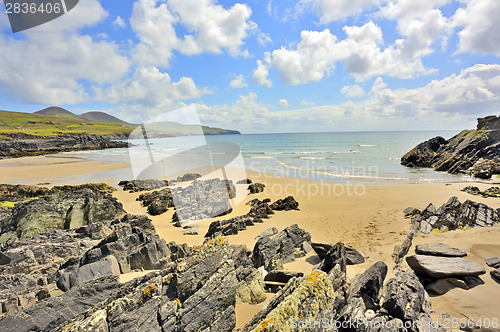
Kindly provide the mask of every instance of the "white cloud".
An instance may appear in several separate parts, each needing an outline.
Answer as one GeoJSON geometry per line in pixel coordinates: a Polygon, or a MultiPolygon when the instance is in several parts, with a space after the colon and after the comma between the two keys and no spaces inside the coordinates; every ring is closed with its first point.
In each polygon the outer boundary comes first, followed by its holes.
{"type": "Polygon", "coordinates": [[[177,47],[179,43],[174,26],[177,20],[169,11],[166,3],[162,3],[157,7],[157,0],[139,0],[134,3],[132,14],[130,21],[131,26],[140,41],[132,52],[132,56],[139,65],[167,66],[172,55],[173,50],[177,47]]]}
{"type": "Polygon", "coordinates": [[[175,106],[175,102],[198,98],[211,92],[206,89],[199,89],[191,78],[187,77],[182,77],[176,82],[172,82],[168,73],[161,72],[158,68],[152,67],[138,68],[131,79],[125,80],[106,89],[95,89],[96,99],[104,102],[120,104],[127,104],[132,103],[154,108],[163,107],[175,106]]]}
{"type": "Polygon", "coordinates": [[[268,33],[260,32],[259,30],[258,34],[257,39],[260,45],[265,46],[272,43],[272,40],[269,34],[268,33]]]}
{"type": "Polygon", "coordinates": [[[117,16],[117,17],[113,22],[113,27],[116,29],[120,29],[125,27],[126,25],[125,21],[119,16],[117,16]]]}
{"type": "Polygon", "coordinates": [[[248,54],[248,51],[240,50],[244,40],[248,35],[250,30],[255,28],[255,23],[249,20],[252,12],[249,6],[239,3],[234,4],[231,8],[227,9],[220,5],[217,5],[215,0],[168,0],[168,6],[179,18],[181,23],[193,34],[184,36],[184,40],[179,47],[179,51],[185,54],[198,54],[204,52],[222,53],[222,49],[227,49],[230,55],[236,56],[248,54]]]}
{"type": "Polygon", "coordinates": [[[297,85],[319,81],[330,74],[335,67],[336,62],[343,61],[345,69],[358,80],[366,80],[374,76],[383,75],[407,79],[433,72],[433,70],[424,67],[421,58],[426,52],[407,54],[405,40],[397,40],[394,44],[383,49],[383,36],[381,28],[371,22],[362,26],[345,26],[343,29],[347,36],[345,40],[340,40],[327,29],[320,31],[301,31],[301,40],[296,46],[284,47],[273,51],[271,63],[278,71],[281,81],[288,84],[297,85]]]}
{"type": "Polygon", "coordinates": [[[346,86],[341,89],[341,93],[345,95],[348,98],[359,98],[365,96],[365,92],[361,86],[357,85],[349,85],[347,86],[346,86]]]}
{"type": "Polygon", "coordinates": [[[317,14],[320,19],[320,23],[327,24],[336,21],[343,20],[351,16],[357,15],[361,14],[364,10],[380,5],[385,0],[334,0],[336,1],[328,0],[300,0],[299,5],[306,6],[311,6],[312,8],[317,14]]]}
{"type": "Polygon", "coordinates": [[[304,109],[268,111],[270,107],[257,101],[257,95],[251,93],[247,96],[242,96],[232,105],[201,106],[203,110],[203,119],[213,125],[233,128],[247,132],[269,132],[270,128],[279,128],[281,132],[332,130],[394,130],[395,126],[401,129],[443,129],[455,125],[459,128],[463,127],[464,120],[474,124],[476,117],[488,115],[497,111],[500,106],[500,65],[476,65],[464,70],[458,75],[452,75],[441,80],[435,80],[423,87],[412,89],[389,89],[380,77],[375,80],[368,99],[358,102],[348,101],[342,104],[318,106],[304,109]],[[250,113],[258,124],[247,122],[250,113]]]}
{"type": "Polygon", "coordinates": [[[300,103],[300,105],[305,106],[313,106],[316,104],[313,102],[307,101],[306,99],[302,99],[300,103]]]}
{"type": "Polygon", "coordinates": [[[287,99],[280,99],[278,102],[278,106],[281,107],[287,107],[289,106],[288,103],[287,99]]]}
{"type": "Polygon", "coordinates": [[[241,73],[240,75],[238,75],[230,82],[229,87],[236,89],[238,88],[242,88],[248,86],[245,79],[241,73]]]}
{"type": "Polygon", "coordinates": [[[271,79],[268,78],[269,72],[268,68],[261,60],[257,60],[257,67],[254,72],[253,75],[253,79],[257,84],[262,85],[268,87],[272,87],[272,83],[271,79]]]}
{"type": "Polygon", "coordinates": [[[278,71],[281,81],[294,85],[302,84],[319,81],[334,68],[334,63],[337,58],[335,51],[337,39],[335,35],[331,34],[330,30],[326,29],[322,32],[305,30],[301,32],[301,40],[294,50],[283,47],[272,52],[272,64],[278,71]]]}
{"type": "Polygon", "coordinates": [[[452,19],[454,27],[465,27],[458,34],[460,39],[459,46],[459,51],[486,54],[494,54],[500,57],[500,24],[498,19],[500,16],[500,2],[497,0],[467,0],[465,8],[458,9],[452,19]]]}

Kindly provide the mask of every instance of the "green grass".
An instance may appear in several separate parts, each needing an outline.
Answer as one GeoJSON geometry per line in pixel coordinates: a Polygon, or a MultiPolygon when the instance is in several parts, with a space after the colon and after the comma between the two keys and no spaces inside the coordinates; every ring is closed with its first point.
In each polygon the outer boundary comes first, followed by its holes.
{"type": "Polygon", "coordinates": [[[131,128],[119,124],[109,123],[103,123],[87,121],[79,119],[41,115],[37,114],[14,112],[4,111],[0,111],[0,138],[5,138],[11,135],[20,133],[39,136],[51,136],[72,133],[86,133],[100,135],[130,133],[131,128]]]}

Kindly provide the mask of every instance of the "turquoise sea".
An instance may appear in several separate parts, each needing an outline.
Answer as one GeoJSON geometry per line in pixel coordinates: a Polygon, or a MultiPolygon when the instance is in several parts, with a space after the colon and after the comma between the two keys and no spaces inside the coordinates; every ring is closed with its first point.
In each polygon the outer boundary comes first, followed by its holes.
{"type": "MultiPolygon", "coordinates": [[[[430,131],[398,132],[348,132],[324,133],[257,134],[205,136],[207,144],[230,142],[240,147],[246,169],[286,176],[338,182],[371,183],[408,183],[431,182],[454,182],[471,180],[469,176],[453,175],[428,169],[412,169],[400,165],[400,158],[408,151],[421,142],[438,135],[448,138],[452,137],[457,131],[430,131]]],[[[145,152],[147,148],[143,141],[131,141],[136,145],[129,149],[112,149],[97,151],[67,152],[59,155],[74,156],[87,159],[113,162],[130,161],[129,153],[145,152]]],[[[149,148],[154,152],[174,154],[205,142],[202,136],[149,139],[149,148]]],[[[124,177],[131,176],[131,171],[127,174],[115,175],[124,177]]]]}

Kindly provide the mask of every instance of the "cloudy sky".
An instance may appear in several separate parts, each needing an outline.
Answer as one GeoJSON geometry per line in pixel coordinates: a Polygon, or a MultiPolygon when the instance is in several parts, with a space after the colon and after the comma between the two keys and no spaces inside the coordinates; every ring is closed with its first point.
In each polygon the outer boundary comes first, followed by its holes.
{"type": "Polygon", "coordinates": [[[257,0],[239,1],[195,0],[126,0],[114,1],[80,0],[79,4],[66,15],[36,28],[13,34],[3,7],[0,16],[0,109],[31,112],[53,104],[78,113],[99,109],[131,122],[140,123],[164,112],[195,103],[204,124],[240,130],[245,133],[335,131],[457,129],[474,127],[477,116],[497,114],[500,109],[500,0],[257,0]]]}

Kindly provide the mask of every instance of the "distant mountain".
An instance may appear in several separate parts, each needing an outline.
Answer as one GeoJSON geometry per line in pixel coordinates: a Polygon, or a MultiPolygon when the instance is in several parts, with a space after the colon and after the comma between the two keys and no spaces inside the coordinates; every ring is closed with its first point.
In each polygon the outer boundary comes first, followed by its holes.
{"type": "Polygon", "coordinates": [[[34,112],[34,114],[59,117],[70,118],[78,118],[78,116],[69,111],[66,110],[60,107],[52,106],[47,108],[34,112]]]}
{"type": "Polygon", "coordinates": [[[115,123],[119,124],[133,128],[134,128],[138,125],[126,122],[114,116],[108,114],[104,112],[97,111],[93,111],[91,112],[87,112],[80,115],[78,117],[84,120],[96,122],[102,122],[115,123]]]}

